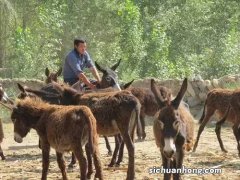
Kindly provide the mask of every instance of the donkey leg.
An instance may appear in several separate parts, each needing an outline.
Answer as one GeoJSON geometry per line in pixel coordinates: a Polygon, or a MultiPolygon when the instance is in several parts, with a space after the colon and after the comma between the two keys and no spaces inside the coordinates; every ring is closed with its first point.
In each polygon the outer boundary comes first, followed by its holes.
{"type": "Polygon", "coordinates": [[[66,171],[66,167],[63,155],[62,153],[56,152],[57,158],[57,162],[62,174],[63,180],[67,180],[68,179],[67,176],[66,171]]]}
{"type": "Polygon", "coordinates": [[[103,136],[105,140],[106,146],[106,147],[108,150],[108,155],[111,156],[112,154],[112,152],[110,144],[108,140],[107,136],[103,136]]]}
{"type": "MultiPolygon", "coordinates": [[[[175,163],[174,162],[175,166],[174,168],[178,169],[182,168],[183,161],[184,155],[184,151],[182,147],[182,146],[178,148],[177,148],[176,152],[176,156],[175,163]]],[[[177,173],[174,173],[173,176],[173,180],[177,180],[181,179],[181,174],[177,173]]]]}
{"type": "Polygon", "coordinates": [[[100,158],[100,154],[99,150],[98,145],[95,145],[95,151],[93,153],[93,158],[96,171],[95,178],[95,179],[98,178],[99,180],[103,180],[103,177],[102,166],[100,158]]]}
{"type": "Polygon", "coordinates": [[[41,141],[39,137],[39,140],[38,145],[39,149],[42,149],[41,145],[41,141]]]}
{"type": "Polygon", "coordinates": [[[210,118],[214,112],[215,111],[207,111],[207,113],[200,126],[198,132],[196,141],[194,145],[193,152],[195,152],[198,145],[198,144],[200,137],[200,136],[204,129],[207,123],[210,119],[210,118]]]}
{"type": "Polygon", "coordinates": [[[121,162],[122,162],[123,158],[124,148],[124,143],[122,139],[120,134],[118,135],[121,142],[121,144],[119,152],[118,159],[116,163],[116,166],[119,167],[121,162]]]}
{"type": "Polygon", "coordinates": [[[110,164],[107,166],[112,167],[114,166],[116,162],[116,158],[119,151],[120,143],[118,135],[116,135],[114,136],[115,140],[115,147],[114,151],[110,164]]]}
{"type": "MultiPolygon", "coordinates": [[[[161,152],[162,160],[162,165],[164,169],[168,169],[172,167],[169,167],[170,163],[170,160],[166,158],[166,156],[162,153],[161,152]]],[[[164,180],[170,180],[171,178],[171,174],[169,173],[164,173],[164,180]]]]}
{"type": "Polygon", "coordinates": [[[220,121],[216,123],[216,127],[215,130],[217,137],[218,141],[222,151],[226,153],[227,153],[227,151],[224,147],[221,137],[221,126],[224,122],[225,121],[222,122],[220,121]]]}
{"type": "Polygon", "coordinates": [[[76,163],[76,158],[73,152],[72,151],[72,156],[70,164],[69,163],[68,168],[74,168],[74,166],[76,163]]]}
{"type": "Polygon", "coordinates": [[[142,128],[142,134],[143,132],[142,136],[142,140],[145,140],[146,136],[145,127],[145,117],[141,115],[140,116],[140,120],[142,128]]]}
{"type": "Polygon", "coordinates": [[[128,152],[128,167],[127,176],[127,180],[133,180],[135,176],[135,160],[134,153],[135,155],[134,145],[130,136],[128,132],[124,132],[126,133],[122,134],[123,140],[126,145],[128,152]]]}
{"type": "Polygon", "coordinates": [[[85,146],[85,149],[87,157],[88,167],[87,178],[90,179],[91,179],[91,176],[93,173],[92,158],[92,156],[89,146],[88,142],[85,146]]]}
{"type": "Polygon", "coordinates": [[[3,151],[1,147],[1,143],[0,146],[0,156],[2,160],[5,160],[6,159],[3,153],[3,151]]]}
{"type": "Polygon", "coordinates": [[[45,144],[41,143],[42,149],[42,178],[40,179],[45,180],[47,179],[47,175],[49,166],[49,158],[50,146],[49,144],[45,144]]]}
{"type": "Polygon", "coordinates": [[[81,145],[78,146],[74,148],[74,153],[76,157],[78,160],[80,168],[81,180],[86,180],[87,178],[87,161],[85,156],[81,145]]]}
{"type": "Polygon", "coordinates": [[[237,142],[238,155],[240,158],[240,143],[239,145],[240,137],[240,132],[237,124],[234,124],[232,128],[233,130],[233,132],[237,142]]]}

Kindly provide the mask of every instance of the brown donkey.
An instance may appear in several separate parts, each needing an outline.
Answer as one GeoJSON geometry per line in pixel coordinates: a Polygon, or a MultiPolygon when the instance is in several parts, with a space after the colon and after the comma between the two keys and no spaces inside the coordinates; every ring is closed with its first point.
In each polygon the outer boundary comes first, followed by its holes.
{"type": "Polygon", "coordinates": [[[41,140],[42,152],[42,164],[43,168],[42,173],[42,179],[47,179],[47,175],[49,166],[49,155],[50,147],[54,148],[56,151],[58,165],[60,169],[64,180],[67,180],[66,169],[63,154],[66,151],[73,151],[79,162],[82,180],[86,180],[90,174],[87,175],[87,162],[82,148],[87,142],[92,153],[96,170],[95,178],[103,179],[102,170],[98,146],[98,137],[96,127],[96,120],[88,107],[84,106],[66,106],[52,105],[45,103],[39,99],[26,98],[26,99],[19,101],[13,109],[11,117],[14,124],[14,140],[19,143],[23,142],[22,138],[24,138],[32,128],[36,130],[41,140]]]}
{"type": "Polygon", "coordinates": [[[52,82],[52,81],[57,82],[58,81],[57,78],[61,75],[62,71],[62,67],[60,67],[58,71],[54,73],[55,72],[50,72],[48,68],[45,69],[45,73],[46,77],[45,83],[48,84],[52,82]]]}
{"type": "MultiPolygon", "coordinates": [[[[190,151],[193,144],[193,140],[194,126],[193,118],[189,111],[186,108],[181,101],[187,89],[187,79],[184,79],[182,86],[180,90],[175,99],[165,101],[157,88],[154,80],[152,78],[151,83],[151,89],[156,98],[157,101],[160,107],[164,107],[159,111],[158,118],[154,122],[153,130],[155,138],[156,144],[160,149],[162,160],[163,168],[168,169],[172,168],[177,169],[182,168],[183,161],[185,150],[190,151]]],[[[172,174],[164,173],[164,180],[170,180],[172,174]]],[[[180,174],[174,172],[173,179],[176,180],[181,179],[180,174]]]]}
{"type": "MultiPolygon", "coordinates": [[[[138,123],[141,130],[141,127],[139,118],[141,105],[136,97],[132,95],[129,91],[125,91],[102,93],[96,93],[82,94],[77,92],[73,89],[68,87],[61,86],[55,83],[55,87],[59,92],[61,96],[61,102],[65,105],[86,105],[90,108],[94,115],[97,121],[97,130],[98,134],[107,136],[111,136],[121,134],[123,141],[126,145],[128,152],[128,163],[127,180],[133,180],[135,176],[135,150],[133,142],[134,142],[134,130],[137,123],[138,123]]],[[[88,159],[89,167],[92,160],[88,159]]]]}
{"type": "MultiPolygon", "coordinates": [[[[223,89],[213,89],[208,93],[207,98],[204,105],[203,113],[199,121],[200,125],[197,136],[196,141],[194,145],[193,151],[195,152],[199,142],[200,136],[204,129],[207,123],[213,115],[216,112],[219,117],[223,117],[230,103],[230,101],[233,96],[234,91],[233,90],[223,89]]],[[[221,125],[222,123],[220,121],[216,123],[216,127],[215,131],[222,151],[227,153],[227,151],[224,147],[220,134],[221,134],[221,125]]],[[[234,112],[231,108],[227,117],[227,121],[234,123],[236,117],[234,112]]]]}
{"type": "MultiPolygon", "coordinates": [[[[222,90],[223,93],[220,95],[225,95],[225,99],[226,101],[221,103],[227,103],[223,106],[225,104],[222,104],[222,108],[220,114],[222,117],[222,119],[217,122],[216,125],[216,132],[219,143],[222,150],[223,151],[227,152],[224,147],[220,134],[221,126],[225,121],[228,121],[232,123],[233,125],[232,127],[234,135],[237,141],[237,144],[238,154],[240,158],[240,103],[240,89],[239,89],[232,91],[226,90],[222,90]],[[223,112],[224,109],[226,109],[225,114],[223,112]],[[226,98],[228,97],[229,99],[226,98]]],[[[220,100],[220,96],[218,96],[219,99],[217,100],[220,100]]],[[[220,90],[216,91],[219,92],[219,91],[220,90]]],[[[207,99],[208,100],[211,98],[207,99]]]]}
{"type": "MultiPolygon", "coordinates": [[[[140,139],[144,140],[146,136],[145,129],[145,117],[146,115],[152,117],[155,115],[160,108],[153,94],[149,88],[131,87],[126,89],[130,91],[136,97],[137,97],[141,105],[141,109],[140,118],[142,129],[142,136],[140,135],[138,131],[137,132],[138,137],[139,141],[140,139]]],[[[171,90],[163,86],[158,86],[159,91],[164,99],[167,100],[167,99],[171,99],[171,90]]]]}

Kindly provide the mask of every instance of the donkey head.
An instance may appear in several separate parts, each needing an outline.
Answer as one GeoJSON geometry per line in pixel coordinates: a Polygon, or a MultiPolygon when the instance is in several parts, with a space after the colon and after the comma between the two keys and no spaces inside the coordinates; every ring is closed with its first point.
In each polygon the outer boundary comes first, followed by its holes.
{"type": "Polygon", "coordinates": [[[185,78],[182,85],[180,90],[175,99],[174,99],[170,101],[170,99],[165,100],[162,96],[153,79],[151,81],[151,89],[157,101],[159,106],[162,107],[162,108],[159,113],[157,120],[155,122],[158,127],[161,138],[161,142],[163,149],[163,153],[167,158],[171,158],[176,151],[176,148],[180,147],[184,144],[186,135],[184,131],[185,126],[183,120],[182,122],[181,116],[179,110],[179,106],[184,95],[187,89],[187,79],[185,78]]]}
{"type": "Polygon", "coordinates": [[[55,72],[51,72],[51,74],[48,68],[45,69],[46,81],[45,79],[46,84],[53,82],[51,81],[57,82],[57,78],[61,75],[62,71],[62,67],[60,67],[58,71],[54,73],[55,72]]]}
{"type": "Polygon", "coordinates": [[[121,89],[118,82],[118,77],[115,71],[119,65],[121,61],[121,58],[117,63],[110,68],[104,68],[100,66],[97,62],[95,62],[96,68],[103,73],[102,79],[99,86],[100,86],[99,88],[101,89],[111,87],[113,87],[119,90],[121,90],[121,89]]]}
{"type": "MultiPolygon", "coordinates": [[[[24,140],[21,140],[27,135],[31,128],[33,128],[37,122],[39,118],[42,114],[42,111],[39,111],[39,110],[32,107],[32,104],[26,104],[23,102],[29,101],[33,101],[32,98],[28,97],[26,97],[25,100],[17,100],[16,104],[12,107],[12,112],[11,117],[12,121],[14,124],[14,140],[19,143],[20,143],[24,140]]],[[[37,104],[38,102],[39,104],[40,100],[38,97],[38,100],[37,104]]]]}
{"type": "Polygon", "coordinates": [[[45,101],[51,104],[61,104],[61,98],[57,91],[53,88],[53,84],[51,84],[55,82],[53,82],[43,87],[39,90],[35,90],[25,86],[25,87],[18,83],[18,87],[21,92],[20,93],[17,97],[19,99],[25,99],[26,97],[35,98],[40,98],[45,101]]]}

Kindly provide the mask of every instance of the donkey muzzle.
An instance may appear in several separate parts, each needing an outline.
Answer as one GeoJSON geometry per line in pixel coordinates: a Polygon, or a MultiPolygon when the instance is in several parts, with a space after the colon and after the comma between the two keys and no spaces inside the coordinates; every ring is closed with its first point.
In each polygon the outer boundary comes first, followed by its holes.
{"type": "Polygon", "coordinates": [[[165,143],[163,151],[165,156],[168,158],[170,158],[175,154],[176,150],[175,144],[174,143],[174,139],[172,138],[166,138],[165,137],[164,142],[165,143]]]}
{"type": "Polygon", "coordinates": [[[23,139],[22,138],[18,133],[14,133],[14,140],[18,143],[22,143],[23,139]]]}

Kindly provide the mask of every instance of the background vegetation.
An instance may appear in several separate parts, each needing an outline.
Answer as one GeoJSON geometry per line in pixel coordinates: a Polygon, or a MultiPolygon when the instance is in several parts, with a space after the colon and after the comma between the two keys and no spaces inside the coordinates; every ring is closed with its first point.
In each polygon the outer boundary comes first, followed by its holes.
{"type": "Polygon", "coordinates": [[[122,80],[129,80],[133,78],[143,78],[147,76],[157,77],[161,79],[200,75],[204,78],[220,77],[226,74],[234,74],[239,72],[240,64],[240,0],[123,0],[60,0],[56,1],[44,0],[0,0],[0,68],[11,68],[12,77],[41,78],[47,65],[51,69],[56,69],[63,64],[65,56],[72,47],[74,37],[85,37],[88,42],[88,50],[93,60],[105,65],[111,65],[119,59],[123,59],[123,63],[119,69],[119,75],[122,80]]]}

